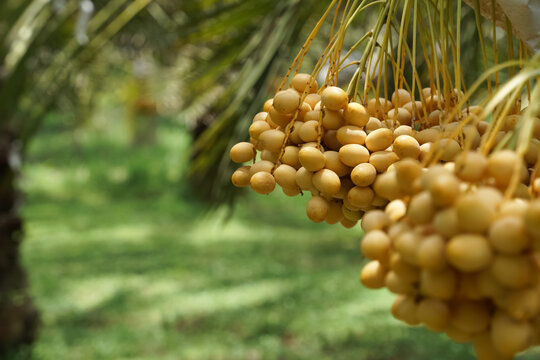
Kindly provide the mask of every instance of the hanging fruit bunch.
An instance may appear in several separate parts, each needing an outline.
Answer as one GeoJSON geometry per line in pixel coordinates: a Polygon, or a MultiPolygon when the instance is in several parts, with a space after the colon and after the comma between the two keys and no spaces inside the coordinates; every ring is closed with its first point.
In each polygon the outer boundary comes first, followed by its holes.
{"type": "MultiPolygon", "coordinates": [[[[245,165],[233,172],[232,181],[235,186],[248,187],[260,194],[270,194],[278,185],[287,196],[311,194],[306,209],[309,220],[352,227],[360,221],[365,234],[362,243],[362,254],[370,260],[362,269],[361,282],[368,288],[385,288],[398,295],[391,310],[394,317],[411,325],[423,324],[431,330],[445,333],[455,342],[471,342],[479,359],[512,359],[514,355],[540,342],[540,101],[540,54],[529,60],[527,46],[521,41],[514,42],[512,25],[507,18],[508,61],[498,65],[496,30],[493,22],[493,65],[488,67],[488,56],[482,30],[479,0],[474,5],[485,72],[467,89],[461,66],[461,2],[406,1],[350,2],[343,8],[340,1],[332,1],[293,63],[274,97],[265,103],[263,111],[255,115],[249,130],[250,141],[236,144],[230,150],[231,160],[245,165]],[[333,9],[335,11],[329,43],[311,74],[297,72],[319,28],[333,9]],[[354,18],[371,6],[380,7],[374,28],[345,52],[342,48],[347,31],[354,18]],[[357,69],[346,90],[336,86],[340,71],[351,65],[357,69]],[[419,57],[426,65],[428,78],[424,84],[416,66],[419,57]],[[361,60],[347,63],[349,55],[363,45],[361,60]],[[326,63],[328,70],[320,87],[316,79],[326,63]],[[405,77],[405,67],[410,67],[410,78],[405,77]],[[405,38],[410,29],[413,39],[405,38]]],[[[492,19],[501,18],[493,7],[492,19]]]]}
{"type": "MultiPolygon", "coordinates": [[[[431,3],[412,8],[412,1],[407,2],[401,21],[397,51],[401,56],[382,51],[376,52],[377,48],[391,48],[392,29],[381,30],[383,25],[395,21],[399,1],[391,1],[382,5],[375,28],[360,40],[341,58],[342,47],[348,24],[363,10],[362,6],[345,9],[339,27],[316,66],[312,74],[296,73],[292,78],[287,89],[283,89],[294,66],[297,70],[314,37],[336,2],[334,1],[320,20],[294,62],[275,96],[266,102],[263,111],[255,115],[249,129],[250,141],[236,144],[230,150],[231,159],[238,163],[254,162],[238,169],[231,178],[236,187],[250,187],[259,194],[269,194],[279,185],[287,196],[310,193],[311,197],[307,204],[307,215],[314,222],[342,223],[346,227],[354,226],[366,211],[375,208],[383,208],[391,197],[399,196],[392,186],[378,177],[399,159],[410,158],[422,161],[438,147],[440,161],[450,161],[465,148],[476,149],[484,139],[489,123],[482,121],[473,121],[483,108],[467,104],[463,110],[455,111],[458,100],[463,97],[461,72],[458,60],[455,64],[455,80],[452,84],[448,57],[459,58],[459,48],[450,46],[447,29],[435,39],[436,25],[432,15],[446,13],[446,7],[433,9],[431,3]],[[419,75],[413,66],[412,86],[403,78],[406,54],[411,54],[410,64],[416,64],[416,30],[412,50],[402,36],[407,30],[412,11],[427,18],[414,16],[414,30],[419,26],[428,27],[433,33],[419,36],[430,77],[429,86],[419,89],[419,75]],[[347,91],[335,86],[340,69],[356,64],[358,69],[347,91]],[[367,42],[362,60],[346,64],[347,57],[365,41],[367,42]],[[389,96],[386,63],[392,64],[395,91],[389,96]],[[315,79],[325,64],[329,64],[325,82],[320,88],[315,79]],[[434,47],[452,50],[437,57],[434,47]],[[362,91],[359,87],[363,73],[366,77],[362,91]],[[382,82],[384,95],[379,97],[382,82]],[[378,70],[369,72],[365,68],[378,70]]],[[[498,142],[505,136],[510,124],[500,130],[493,141],[498,142]]]]}
{"type": "Polygon", "coordinates": [[[446,333],[452,340],[462,343],[472,342],[478,359],[513,359],[514,355],[540,343],[540,197],[539,156],[540,120],[535,116],[540,113],[540,85],[536,85],[530,97],[530,104],[522,114],[507,114],[515,105],[515,94],[519,94],[529,86],[528,80],[540,75],[540,57],[536,57],[515,77],[492,96],[473,122],[478,124],[490,113],[492,120],[478,149],[464,149],[451,161],[442,164],[438,160],[437,151],[431,151],[431,160],[423,163],[413,159],[404,159],[397,162],[382,176],[398,193],[383,210],[373,210],[366,213],[361,224],[365,234],[362,243],[362,253],[370,260],[363,268],[360,276],[363,286],[375,289],[384,287],[397,295],[391,311],[396,318],[410,325],[422,324],[431,330],[446,333]],[[492,148],[498,135],[503,135],[498,145],[492,148]]]}
{"type": "Polygon", "coordinates": [[[411,186],[411,197],[405,206],[390,203],[385,210],[373,210],[364,216],[362,226],[366,234],[362,242],[362,252],[370,261],[362,268],[361,281],[368,288],[385,288],[398,295],[392,307],[392,315],[411,325],[423,324],[433,331],[444,332],[455,342],[473,342],[479,359],[509,359],[540,340],[540,287],[538,267],[540,258],[535,254],[540,244],[540,200],[529,201],[518,197],[506,198],[500,188],[492,186],[493,181],[508,181],[517,160],[514,152],[503,150],[487,157],[477,152],[465,152],[457,166],[434,165],[423,172],[418,162],[407,160],[397,163],[394,173],[407,175],[405,182],[411,186]],[[501,165],[507,168],[494,170],[501,165]]]}

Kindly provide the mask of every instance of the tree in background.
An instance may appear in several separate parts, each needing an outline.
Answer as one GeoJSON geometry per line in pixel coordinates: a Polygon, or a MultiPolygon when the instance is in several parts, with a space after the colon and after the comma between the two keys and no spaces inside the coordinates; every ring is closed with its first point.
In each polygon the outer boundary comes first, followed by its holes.
{"type": "Polygon", "coordinates": [[[69,96],[74,87],[75,73],[91,61],[96,52],[131,19],[149,4],[151,0],[83,1],[4,0],[0,4],[0,323],[0,359],[14,353],[30,355],[29,346],[35,339],[39,322],[37,312],[28,293],[28,286],[25,273],[19,258],[19,249],[23,236],[23,221],[19,213],[20,195],[17,189],[17,179],[25,148],[35,133],[45,114],[57,106],[62,94],[69,96]]]}
{"type": "MultiPolygon", "coordinates": [[[[266,97],[277,59],[289,57],[287,45],[294,44],[314,10],[300,5],[300,1],[286,1],[277,5],[272,0],[224,2],[218,1],[124,0],[51,0],[8,0],[0,2],[0,313],[0,357],[12,352],[27,351],[36,336],[40,317],[29,296],[26,276],[19,257],[19,249],[23,236],[23,221],[19,213],[20,195],[17,189],[17,180],[26,147],[36,133],[43,118],[51,110],[59,109],[73,113],[72,120],[82,124],[92,107],[100,78],[111,61],[109,51],[116,51],[133,62],[148,50],[157,63],[168,69],[163,73],[176,75],[173,81],[190,69],[185,63],[200,64],[185,80],[189,80],[189,92],[194,95],[183,103],[192,103],[191,111],[201,105],[198,118],[213,117],[227,108],[225,115],[231,122],[250,101],[255,106],[266,97]],[[216,101],[208,101],[212,95],[220,95],[216,101]]],[[[155,111],[155,107],[140,90],[134,102],[135,112],[155,111]]],[[[195,127],[196,135],[209,123],[199,122],[204,125],[195,127]]],[[[235,129],[227,134],[232,137],[235,129]]],[[[202,163],[209,163],[201,156],[202,163]]],[[[325,2],[320,0],[321,10],[325,2]]]]}

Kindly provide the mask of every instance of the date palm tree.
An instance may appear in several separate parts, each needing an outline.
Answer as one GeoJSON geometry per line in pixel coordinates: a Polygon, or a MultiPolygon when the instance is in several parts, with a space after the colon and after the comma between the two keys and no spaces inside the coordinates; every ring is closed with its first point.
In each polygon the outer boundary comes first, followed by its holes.
{"type": "Polygon", "coordinates": [[[197,56],[207,48],[212,48],[217,56],[199,68],[197,80],[192,83],[193,87],[201,90],[214,80],[212,76],[218,69],[224,77],[237,78],[236,73],[247,65],[232,60],[242,51],[262,57],[265,63],[256,65],[253,79],[241,92],[259,87],[263,78],[269,71],[269,65],[279,52],[281,39],[290,39],[295,29],[286,26],[301,9],[297,0],[275,6],[273,1],[240,1],[224,4],[219,1],[190,1],[180,2],[169,0],[5,0],[0,3],[0,324],[0,359],[17,353],[28,357],[39,326],[39,317],[28,291],[28,282],[20,258],[20,245],[23,238],[24,222],[19,211],[20,195],[17,184],[25,149],[36,133],[45,114],[56,106],[59,97],[72,95],[73,88],[71,82],[74,74],[88,67],[110,40],[121,49],[133,47],[128,37],[114,36],[121,30],[128,34],[142,31],[162,62],[173,63],[185,50],[195,43],[197,56]],[[266,52],[258,46],[258,41],[264,41],[270,34],[277,35],[266,52]],[[264,30],[257,30],[261,19],[264,30]],[[243,36],[250,41],[239,41],[243,36]],[[230,67],[235,71],[224,71],[230,67]]]}
{"type": "Polygon", "coordinates": [[[20,196],[17,186],[17,180],[26,145],[34,135],[45,113],[53,107],[58,95],[69,88],[70,75],[88,63],[93,57],[118,31],[151,2],[150,0],[81,1],[5,0],[0,3],[0,325],[0,358],[7,358],[16,354],[25,357],[30,355],[30,346],[36,337],[39,321],[38,313],[29,295],[26,275],[20,260],[20,245],[23,238],[23,220],[19,212],[20,196]]]}
{"type": "MultiPolygon", "coordinates": [[[[241,29],[244,22],[253,22],[242,17],[257,11],[270,11],[273,5],[267,0],[262,8],[256,1],[224,3],[220,1],[125,0],[4,0],[0,2],[0,358],[6,358],[16,353],[25,357],[29,355],[39,327],[39,315],[29,295],[26,274],[20,260],[20,245],[23,238],[24,223],[19,210],[21,201],[17,183],[26,148],[38,129],[45,114],[56,107],[60,97],[70,97],[74,103],[73,108],[81,107],[81,100],[74,92],[73,79],[75,74],[92,68],[92,62],[103,55],[103,48],[109,44],[127,52],[139,50],[132,40],[135,33],[144,35],[147,39],[144,45],[151,48],[163,64],[170,64],[192,43],[198,43],[200,47],[226,39],[222,27],[224,19],[241,29]]],[[[228,59],[234,51],[230,51],[216,59],[223,65],[229,65],[228,59]]],[[[226,49],[232,43],[224,41],[221,49],[226,49]]],[[[253,26],[239,33],[246,35],[253,26]]]]}

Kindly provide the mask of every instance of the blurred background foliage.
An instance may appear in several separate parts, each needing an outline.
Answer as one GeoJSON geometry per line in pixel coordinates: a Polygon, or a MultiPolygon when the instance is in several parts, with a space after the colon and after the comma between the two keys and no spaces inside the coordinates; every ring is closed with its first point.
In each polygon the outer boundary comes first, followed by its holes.
{"type": "MultiPolygon", "coordinates": [[[[94,10],[84,16],[84,1],[54,0],[7,0],[0,5],[0,57],[3,61],[0,88],[0,107],[3,121],[19,131],[24,139],[30,138],[46,112],[56,109],[72,114],[74,127],[84,123],[91,115],[96,103],[96,94],[111,93],[121,99],[125,110],[123,119],[134,144],[152,143],[158,115],[174,116],[180,123],[187,124],[195,139],[188,176],[201,197],[216,205],[231,200],[238,194],[230,185],[231,164],[226,155],[228,147],[246,137],[250,120],[277,88],[291,61],[328,5],[328,1],[318,0],[308,5],[296,0],[279,1],[218,1],[122,0],[89,2],[94,10]]],[[[462,58],[465,81],[470,84],[484,70],[472,8],[463,7],[462,58]]],[[[328,42],[331,24],[327,21],[316,38],[300,70],[310,72],[328,42]]],[[[344,49],[349,47],[373,26],[376,7],[360,16],[348,32],[344,49]]],[[[503,31],[499,31],[499,58],[506,59],[506,38],[503,31]]],[[[420,57],[417,66],[427,81],[427,68],[420,57]]],[[[490,24],[486,22],[484,34],[489,47],[490,24]]],[[[361,47],[352,56],[353,61],[361,56],[361,47]]],[[[352,73],[342,75],[343,85],[352,73]]]]}
{"type": "MultiPolygon", "coordinates": [[[[251,119],[278,87],[291,62],[329,2],[317,0],[308,3],[297,0],[203,0],[1,0],[0,5],[0,133],[13,139],[13,152],[25,159],[18,188],[25,194],[22,213],[27,222],[27,240],[22,247],[22,259],[29,272],[31,292],[42,315],[43,328],[33,354],[39,359],[118,359],[122,358],[221,359],[433,359],[472,359],[472,350],[421,329],[404,328],[389,316],[390,296],[383,292],[368,292],[356,282],[362,259],[357,250],[360,231],[306,223],[302,199],[285,198],[280,193],[261,199],[232,188],[229,179],[233,169],[228,157],[228,147],[246,137],[251,119]],[[222,204],[237,204],[234,215],[223,210],[222,204]]],[[[473,11],[464,7],[462,57],[466,81],[470,84],[483,68],[473,11]]],[[[330,23],[324,24],[300,70],[310,72],[328,42],[330,23]]],[[[351,26],[344,48],[350,47],[375,24],[374,13],[367,12],[351,26]]],[[[498,31],[500,57],[505,58],[505,32],[498,31]]],[[[484,33],[489,46],[490,24],[486,23],[484,33]]],[[[425,65],[419,61],[418,67],[426,80],[425,65]]],[[[535,359],[535,352],[521,358],[535,359]]]]}

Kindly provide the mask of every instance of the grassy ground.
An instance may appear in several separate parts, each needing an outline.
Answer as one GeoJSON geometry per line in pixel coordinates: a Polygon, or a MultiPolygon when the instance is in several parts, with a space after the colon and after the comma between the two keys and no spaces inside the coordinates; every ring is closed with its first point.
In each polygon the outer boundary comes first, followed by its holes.
{"type": "Polygon", "coordinates": [[[408,328],[392,319],[388,311],[393,297],[385,291],[368,291],[360,286],[357,279],[362,260],[358,251],[359,231],[308,223],[304,213],[304,199],[291,199],[277,194],[266,197],[248,196],[241,199],[232,218],[223,210],[208,214],[189,194],[181,182],[187,155],[188,138],[182,129],[170,124],[158,131],[158,145],[151,148],[129,148],[115,125],[71,134],[58,120],[46,127],[31,147],[22,186],[27,195],[24,211],[27,222],[27,236],[23,250],[36,302],[42,312],[43,328],[35,350],[36,359],[332,359],[415,359],[473,359],[471,349],[419,328],[408,328]]]}

